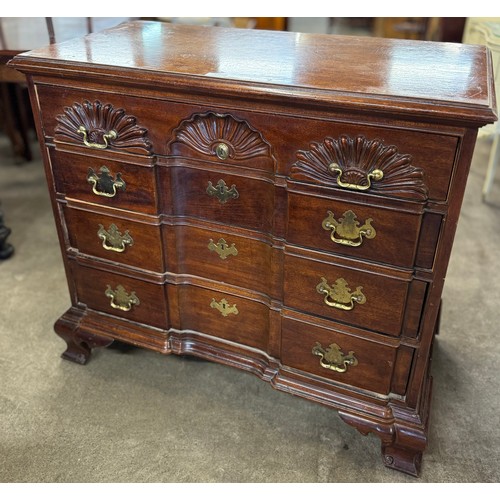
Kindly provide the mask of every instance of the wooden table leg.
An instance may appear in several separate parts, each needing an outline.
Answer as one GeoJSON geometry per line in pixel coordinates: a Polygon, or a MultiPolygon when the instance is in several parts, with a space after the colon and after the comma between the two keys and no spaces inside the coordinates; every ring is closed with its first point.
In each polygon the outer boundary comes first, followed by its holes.
{"type": "Polygon", "coordinates": [[[26,128],[28,121],[21,93],[16,84],[0,82],[0,97],[2,104],[4,119],[5,132],[10,139],[15,157],[24,161],[30,161],[32,156],[26,128]]]}

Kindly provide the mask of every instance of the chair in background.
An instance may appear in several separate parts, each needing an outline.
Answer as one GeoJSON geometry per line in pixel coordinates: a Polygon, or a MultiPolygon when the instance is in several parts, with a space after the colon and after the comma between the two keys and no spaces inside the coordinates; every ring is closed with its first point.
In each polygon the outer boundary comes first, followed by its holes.
{"type": "MultiPolygon", "coordinates": [[[[495,88],[497,99],[500,99],[500,18],[467,18],[463,39],[463,43],[485,45],[491,50],[495,80],[495,88]]],[[[480,137],[493,137],[489,158],[487,170],[483,186],[482,193],[483,201],[486,201],[494,182],[497,168],[500,161],[500,125],[498,121],[494,124],[488,125],[480,129],[478,135],[480,137]]]]}

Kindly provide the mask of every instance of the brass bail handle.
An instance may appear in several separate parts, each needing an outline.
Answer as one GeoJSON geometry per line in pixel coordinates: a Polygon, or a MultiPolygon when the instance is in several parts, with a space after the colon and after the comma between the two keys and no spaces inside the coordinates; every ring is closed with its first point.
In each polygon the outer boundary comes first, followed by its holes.
{"type": "Polygon", "coordinates": [[[99,224],[99,229],[97,233],[98,238],[102,240],[102,245],[105,250],[121,253],[125,252],[127,245],[132,246],[134,241],[128,230],[126,230],[124,234],[120,232],[115,224],[111,224],[107,231],[102,224],[99,224]]]}
{"type": "Polygon", "coordinates": [[[329,285],[326,278],[322,277],[320,282],[316,288],[317,292],[325,295],[324,302],[327,306],[346,311],[351,311],[354,307],[355,303],[359,304],[363,304],[366,302],[366,298],[362,291],[362,287],[358,286],[354,292],[351,291],[346,280],[342,278],[337,279],[333,285],[329,285]]]}
{"type": "Polygon", "coordinates": [[[82,125],[78,128],[77,132],[83,136],[83,143],[88,147],[95,149],[106,149],[109,145],[109,140],[114,140],[119,136],[115,130],[111,130],[103,134],[102,136],[104,144],[97,143],[88,141],[88,133],[85,127],[82,125]]]}
{"type": "Polygon", "coordinates": [[[91,168],[88,169],[87,182],[92,185],[92,191],[95,195],[111,198],[117,194],[117,190],[126,191],[126,184],[119,172],[116,176],[115,180],[107,167],[104,166],[100,168],[99,173],[97,173],[91,168]]]}
{"type": "Polygon", "coordinates": [[[364,224],[361,226],[354,211],[348,210],[343,215],[343,217],[336,220],[333,212],[328,211],[328,216],[323,220],[322,225],[323,229],[327,230],[331,230],[330,239],[335,243],[346,246],[358,247],[363,243],[363,238],[370,239],[375,238],[376,234],[375,228],[372,226],[373,218],[366,219],[364,224]]]}
{"type": "Polygon", "coordinates": [[[347,355],[343,353],[338,345],[334,343],[330,344],[328,348],[324,349],[318,341],[316,343],[312,350],[312,354],[316,355],[320,357],[320,364],[322,367],[336,372],[343,373],[347,371],[348,366],[355,366],[359,363],[352,350],[347,355]]]}
{"type": "Polygon", "coordinates": [[[111,299],[110,301],[110,305],[112,308],[127,312],[131,310],[133,306],[140,306],[140,301],[133,290],[129,295],[125,289],[122,285],[118,285],[116,289],[112,290],[111,286],[107,285],[105,292],[105,296],[111,299]]]}
{"type": "Polygon", "coordinates": [[[337,175],[336,182],[340,187],[353,190],[364,191],[368,190],[371,186],[371,180],[378,181],[383,179],[384,175],[383,171],[379,169],[375,169],[368,173],[366,177],[368,183],[364,184],[358,184],[346,183],[340,180],[343,173],[342,168],[336,163],[331,163],[328,168],[330,172],[337,175]]]}

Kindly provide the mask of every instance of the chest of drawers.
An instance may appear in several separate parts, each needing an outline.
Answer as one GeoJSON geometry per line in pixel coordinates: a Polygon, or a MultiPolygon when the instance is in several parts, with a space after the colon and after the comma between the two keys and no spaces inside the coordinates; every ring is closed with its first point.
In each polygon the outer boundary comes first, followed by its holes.
{"type": "Polygon", "coordinates": [[[118,340],[167,354],[190,354],[252,372],[278,389],[330,406],[362,433],[374,432],[381,438],[384,465],[416,475],[426,446],[431,388],[430,363],[444,280],[478,128],[496,118],[489,53],[484,48],[449,44],[182,26],[135,21],[98,34],[22,54],[10,64],[27,75],[72,301],[70,309],[56,322],[55,331],[68,343],[63,358],[84,364],[94,349],[118,340]]]}

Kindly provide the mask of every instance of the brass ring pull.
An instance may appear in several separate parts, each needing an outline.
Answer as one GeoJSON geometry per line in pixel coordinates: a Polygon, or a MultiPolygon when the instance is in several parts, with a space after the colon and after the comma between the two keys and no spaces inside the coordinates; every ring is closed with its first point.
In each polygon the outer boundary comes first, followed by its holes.
{"type": "Polygon", "coordinates": [[[77,132],[83,136],[83,143],[88,147],[95,149],[106,149],[109,145],[108,140],[114,140],[119,136],[115,130],[111,130],[101,135],[104,142],[104,144],[92,142],[88,142],[88,133],[84,126],[82,125],[78,128],[77,132]]]}
{"type": "Polygon", "coordinates": [[[121,284],[117,286],[116,290],[111,289],[110,285],[107,285],[107,289],[105,291],[105,296],[111,299],[110,304],[112,308],[127,312],[131,310],[134,305],[139,307],[140,303],[140,299],[136,296],[135,292],[127,293],[125,289],[121,284]]]}
{"type": "Polygon", "coordinates": [[[317,292],[325,295],[324,302],[327,306],[347,311],[352,310],[354,307],[355,303],[362,304],[366,303],[366,298],[362,291],[362,287],[357,287],[353,293],[348,286],[347,281],[342,278],[337,279],[334,285],[330,286],[327,282],[326,278],[322,277],[320,282],[316,288],[317,292]]]}
{"type": "Polygon", "coordinates": [[[347,371],[348,366],[355,366],[359,363],[352,350],[346,355],[343,353],[338,345],[334,343],[330,345],[327,349],[323,349],[320,343],[317,341],[311,353],[320,357],[320,364],[322,367],[336,372],[343,373],[347,371]]]}
{"type": "Polygon", "coordinates": [[[215,188],[210,180],[208,184],[206,191],[210,196],[215,196],[219,201],[222,205],[231,199],[236,199],[240,196],[234,184],[229,189],[225,182],[221,178],[218,182],[215,188]]]}
{"type": "Polygon", "coordinates": [[[371,223],[374,219],[370,218],[366,219],[364,225],[360,227],[360,222],[356,220],[357,218],[356,214],[352,211],[348,209],[338,221],[334,217],[334,213],[328,210],[328,216],[323,220],[322,225],[323,229],[331,231],[330,237],[333,242],[346,246],[359,247],[363,241],[363,236],[367,239],[374,239],[377,233],[371,223]],[[339,237],[335,237],[336,233],[339,237]]]}
{"type": "Polygon", "coordinates": [[[234,304],[230,306],[226,299],[222,299],[220,302],[216,302],[215,297],[210,304],[210,307],[218,310],[222,315],[222,316],[226,317],[230,314],[235,314],[236,316],[239,312],[237,308],[236,304],[234,304]]]}
{"type": "Polygon", "coordinates": [[[92,191],[95,195],[112,198],[117,194],[117,190],[126,191],[126,186],[125,182],[121,177],[120,172],[116,176],[115,180],[106,166],[102,166],[97,174],[95,172],[92,168],[89,168],[87,178],[87,182],[92,185],[92,191]]]}
{"type": "Polygon", "coordinates": [[[336,163],[331,163],[328,168],[332,173],[338,173],[336,182],[340,187],[353,190],[364,191],[368,190],[371,186],[372,179],[376,181],[380,181],[384,176],[383,171],[379,169],[375,169],[368,173],[366,177],[368,183],[364,184],[360,184],[346,183],[340,180],[343,173],[342,168],[336,163]]]}
{"type": "Polygon", "coordinates": [[[126,250],[126,245],[132,246],[134,242],[133,238],[130,235],[128,230],[122,235],[115,224],[111,224],[107,231],[102,224],[99,224],[99,229],[97,233],[98,237],[102,240],[102,247],[106,250],[122,253],[126,250]]]}

